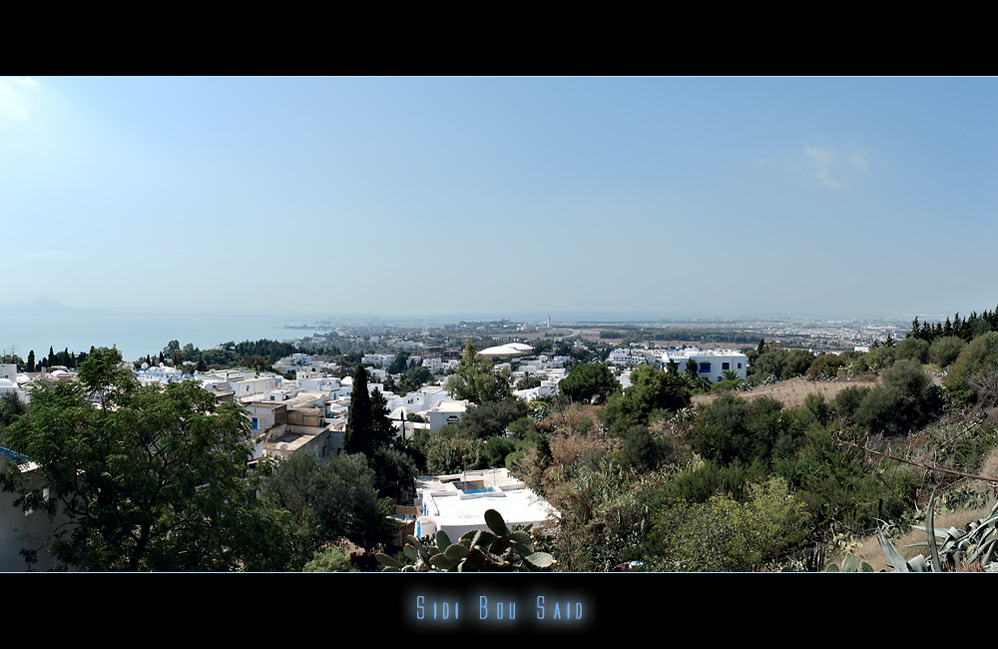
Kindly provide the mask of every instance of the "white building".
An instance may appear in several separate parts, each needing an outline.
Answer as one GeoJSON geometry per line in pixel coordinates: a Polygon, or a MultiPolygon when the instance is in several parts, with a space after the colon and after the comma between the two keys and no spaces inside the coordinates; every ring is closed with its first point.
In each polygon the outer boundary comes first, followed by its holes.
{"type": "Polygon", "coordinates": [[[747,376],[748,360],[746,355],[733,350],[701,350],[697,348],[667,349],[662,355],[662,365],[667,368],[670,362],[676,363],[678,372],[684,372],[690,359],[694,360],[698,366],[698,375],[707,378],[712,384],[724,380],[723,372],[730,370],[736,371],[740,379],[745,380],[747,376]]]}
{"type": "MultiPolygon", "coordinates": [[[[22,572],[28,568],[19,550],[26,548],[42,550],[37,553],[37,563],[30,568],[37,571],[46,571],[55,567],[58,561],[44,549],[52,541],[52,534],[60,528],[65,529],[69,521],[62,507],[58,508],[54,519],[50,519],[45,511],[24,511],[18,506],[14,506],[14,501],[19,494],[0,491],[0,572],[22,572]]],[[[37,473],[37,465],[16,451],[0,447],[0,471],[6,472],[11,464],[17,467],[21,479],[27,482],[27,487],[32,488],[41,484],[42,476],[37,473]]],[[[57,497],[47,491],[43,492],[46,497],[57,497]]]]}
{"type": "Polygon", "coordinates": [[[488,529],[484,516],[487,509],[495,509],[500,513],[508,526],[532,524],[534,528],[543,527],[552,516],[558,516],[558,512],[546,501],[531,490],[522,482],[510,476],[505,468],[470,471],[453,475],[416,477],[417,494],[415,503],[420,513],[416,518],[415,535],[419,538],[436,534],[441,528],[454,542],[467,531],[488,529]]]}
{"type": "Polygon", "coordinates": [[[622,367],[626,367],[649,363],[650,359],[647,355],[640,350],[619,348],[611,351],[606,362],[611,365],[622,367]]]}
{"type": "Polygon", "coordinates": [[[26,394],[19,384],[19,380],[16,364],[0,364],[0,397],[8,393],[14,393],[23,403],[28,401],[26,394]]]}
{"type": "Polygon", "coordinates": [[[430,432],[437,432],[446,425],[460,422],[468,408],[469,402],[466,400],[454,400],[448,399],[439,401],[430,409],[417,412],[430,424],[430,432]]]}
{"type": "Polygon", "coordinates": [[[375,353],[373,354],[365,354],[362,358],[362,364],[367,365],[373,365],[377,367],[386,367],[390,365],[395,361],[396,355],[394,354],[381,354],[375,353]]]}
{"type": "Polygon", "coordinates": [[[7,379],[13,384],[17,384],[17,365],[12,363],[13,364],[0,364],[0,379],[7,379]]]}
{"type": "Polygon", "coordinates": [[[333,391],[338,389],[342,386],[339,378],[333,377],[313,377],[309,378],[298,378],[298,387],[303,390],[333,391]]]}

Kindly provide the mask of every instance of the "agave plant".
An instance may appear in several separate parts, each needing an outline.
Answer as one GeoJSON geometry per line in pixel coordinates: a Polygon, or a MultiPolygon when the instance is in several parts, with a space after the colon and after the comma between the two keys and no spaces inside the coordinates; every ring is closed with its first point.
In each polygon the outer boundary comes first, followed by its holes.
{"type": "Polygon", "coordinates": [[[384,567],[383,571],[419,572],[434,571],[542,571],[550,569],[556,562],[550,553],[536,551],[529,527],[510,530],[498,510],[490,509],[485,514],[485,522],[491,531],[476,530],[465,533],[457,543],[452,543],[448,535],[441,529],[431,541],[422,541],[411,535],[407,537],[407,543],[403,551],[411,563],[403,564],[384,554],[378,554],[377,558],[384,567]]]}
{"type": "Polygon", "coordinates": [[[968,565],[978,560],[982,566],[986,566],[997,558],[998,546],[998,502],[987,517],[968,523],[962,531],[952,526],[948,529],[937,528],[933,527],[934,511],[934,494],[926,510],[926,526],[911,526],[926,532],[926,542],[915,544],[907,547],[926,545],[929,550],[929,558],[919,555],[909,561],[905,561],[903,557],[878,528],[878,537],[882,548],[897,572],[943,572],[949,569],[958,570],[962,562],[968,565]]]}

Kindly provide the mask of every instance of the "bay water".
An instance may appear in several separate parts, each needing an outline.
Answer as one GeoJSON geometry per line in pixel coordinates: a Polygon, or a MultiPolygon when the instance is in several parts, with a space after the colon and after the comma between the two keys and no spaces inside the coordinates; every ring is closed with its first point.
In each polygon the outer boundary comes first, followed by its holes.
{"type": "Polygon", "coordinates": [[[91,346],[117,347],[126,361],[161,352],[171,340],[177,340],[181,346],[190,343],[203,350],[228,341],[238,342],[263,339],[284,341],[310,336],[315,331],[311,328],[286,328],[285,325],[296,326],[315,321],[298,316],[248,315],[183,315],[175,314],[157,315],[107,314],[97,315],[73,315],[29,316],[7,315],[0,319],[0,354],[15,354],[26,360],[30,350],[34,350],[36,359],[47,357],[50,346],[57,352],[68,348],[70,352],[89,352],[91,346]]]}

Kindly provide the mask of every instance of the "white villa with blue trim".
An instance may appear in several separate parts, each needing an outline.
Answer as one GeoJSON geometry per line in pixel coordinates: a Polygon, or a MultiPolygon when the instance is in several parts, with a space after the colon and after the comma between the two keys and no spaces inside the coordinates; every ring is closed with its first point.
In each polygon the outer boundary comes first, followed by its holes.
{"type": "Polygon", "coordinates": [[[667,349],[662,355],[662,365],[667,368],[670,362],[676,363],[678,372],[682,373],[686,370],[689,360],[694,360],[698,366],[698,375],[707,378],[712,384],[724,380],[723,372],[730,370],[737,372],[739,378],[744,381],[747,377],[748,359],[746,355],[733,350],[701,350],[697,348],[667,349]]]}

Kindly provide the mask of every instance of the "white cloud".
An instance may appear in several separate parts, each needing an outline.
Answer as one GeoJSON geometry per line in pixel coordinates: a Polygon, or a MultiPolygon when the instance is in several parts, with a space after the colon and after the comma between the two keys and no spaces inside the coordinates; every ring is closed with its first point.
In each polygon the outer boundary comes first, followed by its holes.
{"type": "Polygon", "coordinates": [[[805,153],[812,165],[824,165],[826,166],[831,164],[833,159],[834,151],[831,147],[812,147],[805,144],[805,153]]]}
{"type": "Polygon", "coordinates": [[[805,154],[809,164],[814,170],[815,177],[824,185],[827,187],[839,189],[849,187],[845,183],[832,176],[831,168],[834,162],[835,154],[833,147],[825,147],[811,146],[805,143],[805,154]]]}
{"type": "Polygon", "coordinates": [[[850,187],[843,179],[868,170],[870,163],[871,154],[868,150],[854,145],[851,142],[837,150],[835,147],[804,144],[804,150],[806,161],[816,179],[824,186],[836,189],[842,189],[850,187]]]}
{"type": "Polygon", "coordinates": [[[0,123],[16,121],[26,121],[29,116],[28,108],[29,102],[29,95],[38,85],[35,81],[29,78],[6,78],[0,80],[0,123]]]}
{"type": "Polygon", "coordinates": [[[868,152],[861,148],[856,148],[853,152],[851,160],[856,166],[865,171],[868,167],[868,152]]]}

